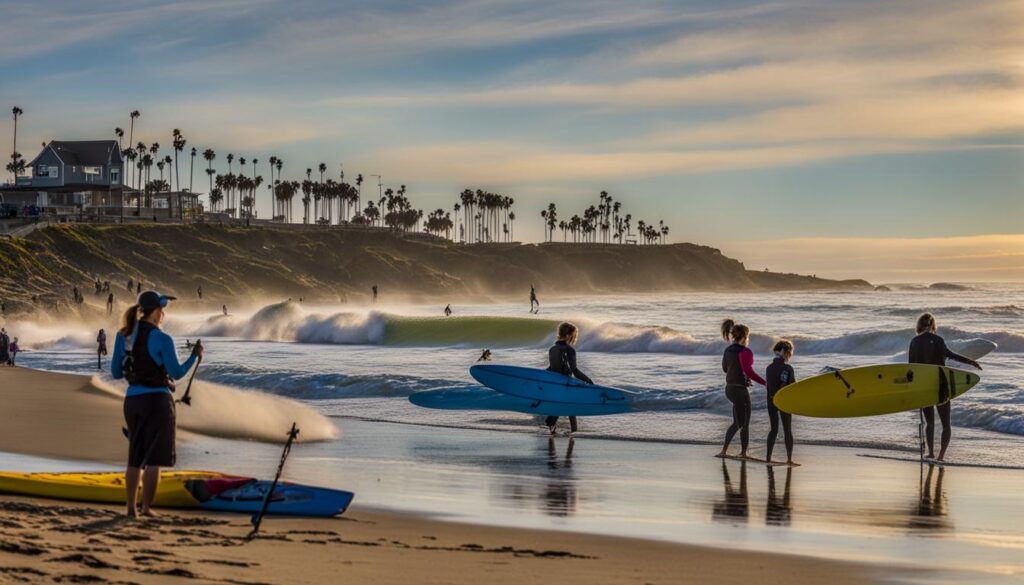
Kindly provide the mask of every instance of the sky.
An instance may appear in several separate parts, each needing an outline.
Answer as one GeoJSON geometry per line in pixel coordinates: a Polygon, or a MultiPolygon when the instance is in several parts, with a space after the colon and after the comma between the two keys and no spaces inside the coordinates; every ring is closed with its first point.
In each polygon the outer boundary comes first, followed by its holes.
{"type": "MultiPolygon", "coordinates": [[[[215,149],[218,169],[225,172],[227,152],[266,163],[272,154],[285,160],[283,177],[297,179],[323,161],[333,176],[380,175],[386,188],[405,184],[416,207],[450,209],[464,188],[491,190],[515,198],[517,240],[542,240],[540,211],[553,201],[563,219],[580,212],[606,190],[635,218],[670,226],[669,239],[716,246],[758,268],[890,281],[1024,280],[1024,0],[627,2],[599,0],[368,1],[188,0],[0,1],[0,104],[20,106],[19,149],[30,161],[42,141],[111,138],[115,127],[129,128],[128,112],[138,108],[134,140],[170,146],[172,128],[180,129],[192,147],[215,149]]],[[[9,115],[0,125],[0,145],[12,139],[9,115]]],[[[261,217],[269,214],[269,192],[258,203],[261,217]]],[[[196,171],[196,191],[207,178],[196,171]]]]}

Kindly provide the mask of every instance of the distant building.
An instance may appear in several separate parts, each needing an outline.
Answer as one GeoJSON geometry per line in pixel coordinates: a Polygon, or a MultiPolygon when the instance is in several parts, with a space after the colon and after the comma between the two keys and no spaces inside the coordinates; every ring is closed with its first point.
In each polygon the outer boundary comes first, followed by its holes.
{"type": "Polygon", "coordinates": [[[17,177],[14,187],[0,187],[0,202],[21,209],[34,206],[45,215],[67,216],[72,215],[96,217],[139,217],[140,219],[194,217],[202,213],[197,194],[186,192],[143,193],[124,184],[126,168],[118,142],[114,140],[80,141],[55,141],[45,145],[41,152],[26,165],[27,175],[17,177]]]}

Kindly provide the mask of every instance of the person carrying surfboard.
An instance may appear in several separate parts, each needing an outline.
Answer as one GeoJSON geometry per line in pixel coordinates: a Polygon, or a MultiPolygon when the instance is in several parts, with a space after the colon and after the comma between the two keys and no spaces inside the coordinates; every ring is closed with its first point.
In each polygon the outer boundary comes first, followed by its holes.
{"type": "Polygon", "coordinates": [[[776,356],[772,363],[767,367],[766,374],[767,405],[770,422],[770,430],[767,437],[766,460],[772,462],[772,454],[778,433],[780,418],[782,425],[787,455],[787,464],[793,464],[792,455],[793,449],[792,414],[780,411],[774,404],[774,396],[780,390],[796,381],[795,373],[793,367],[788,363],[794,352],[794,345],[788,340],[779,340],[772,349],[776,356]]]}
{"type": "Polygon", "coordinates": [[[725,395],[732,404],[733,421],[726,433],[724,444],[719,456],[726,457],[729,445],[738,430],[740,431],[741,443],[740,457],[747,457],[749,438],[749,425],[752,407],[750,394],[748,388],[753,381],[766,386],[766,381],[753,370],[754,354],[747,346],[749,339],[749,328],[728,318],[721,325],[722,338],[733,343],[724,350],[722,368],[726,375],[725,395]]]}
{"type": "MultiPolygon", "coordinates": [[[[936,333],[937,328],[936,319],[929,313],[922,313],[916,323],[916,335],[911,341],[908,353],[908,363],[944,366],[948,358],[982,369],[976,361],[955,353],[948,349],[943,338],[936,333]]],[[[925,424],[925,434],[928,454],[927,458],[943,462],[951,437],[951,405],[946,377],[942,374],[939,378],[939,404],[921,409],[925,424]],[[934,417],[937,409],[943,428],[939,456],[934,458],[934,417]]]]}
{"type": "Polygon", "coordinates": [[[113,379],[127,379],[129,384],[123,407],[129,441],[128,459],[125,476],[127,515],[133,518],[137,516],[136,505],[140,475],[142,480],[142,500],[140,513],[145,516],[155,515],[151,509],[160,479],[160,467],[174,467],[176,419],[174,400],[171,394],[174,388],[172,380],[183,378],[203,354],[202,345],[197,343],[188,359],[183,364],[179,363],[173,339],[160,329],[164,316],[164,308],[176,297],[165,296],[153,291],[145,291],[139,295],[137,302],[124,313],[120,329],[116,335],[111,371],[113,379]]]}
{"type": "MultiPolygon", "coordinates": [[[[549,350],[549,365],[547,370],[576,378],[588,384],[594,384],[592,380],[577,367],[576,352],[574,347],[578,338],[578,329],[573,323],[563,322],[558,327],[556,333],[556,342],[549,350]]],[[[548,416],[545,421],[550,430],[551,435],[555,433],[558,416],[548,416]]],[[[575,433],[578,429],[577,418],[573,416],[569,416],[571,432],[575,433]]]]}

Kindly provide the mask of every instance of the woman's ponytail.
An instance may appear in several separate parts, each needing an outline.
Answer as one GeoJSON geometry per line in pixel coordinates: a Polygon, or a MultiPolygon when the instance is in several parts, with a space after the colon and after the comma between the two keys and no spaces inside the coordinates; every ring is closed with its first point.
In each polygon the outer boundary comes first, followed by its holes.
{"type": "Polygon", "coordinates": [[[123,314],[121,320],[121,326],[119,330],[122,335],[126,338],[131,335],[135,327],[138,318],[139,306],[135,304],[127,309],[123,314]]]}
{"type": "Polygon", "coordinates": [[[722,322],[721,327],[721,335],[724,340],[728,341],[732,340],[730,336],[735,322],[731,319],[727,319],[722,322]]]}

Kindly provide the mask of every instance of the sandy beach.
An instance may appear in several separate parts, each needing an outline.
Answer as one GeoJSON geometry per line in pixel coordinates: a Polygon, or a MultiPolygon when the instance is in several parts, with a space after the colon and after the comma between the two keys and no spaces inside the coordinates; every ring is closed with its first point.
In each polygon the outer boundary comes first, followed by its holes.
{"type": "MultiPolygon", "coordinates": [[[[538,583],[550,580],[571,583],[733,583],[755,579],[761,583],[871,583],[893,571],[873,565],[764,553],[558,531],[499,527],[440,521],[418,515],[361,510],[358,505],[343,517],[330,520],[270,519],[258,540],[246,542],[248,517],[168,510],[158,519],[129,522],[117,507],[0,496],[0,579],[15,582],[58,582],[163,583],[184,579],[237,583],[321,583],[341,579],[348,583],[538,583]]],[[[4,408],[0,417],[0,451],[96,462],[114,469],[123,454],[119,401],[96,390],[88,377],[12,368],[0,370],[4,408]]],[[[190,446],[204,438],[193,434],[183,439],[187,460],[190,446]]],[[[258,448],[251,443],[238,443],[244,449],[258,448]]],[[[218,440],[221,447],[235,442],[218,440]]]]}

